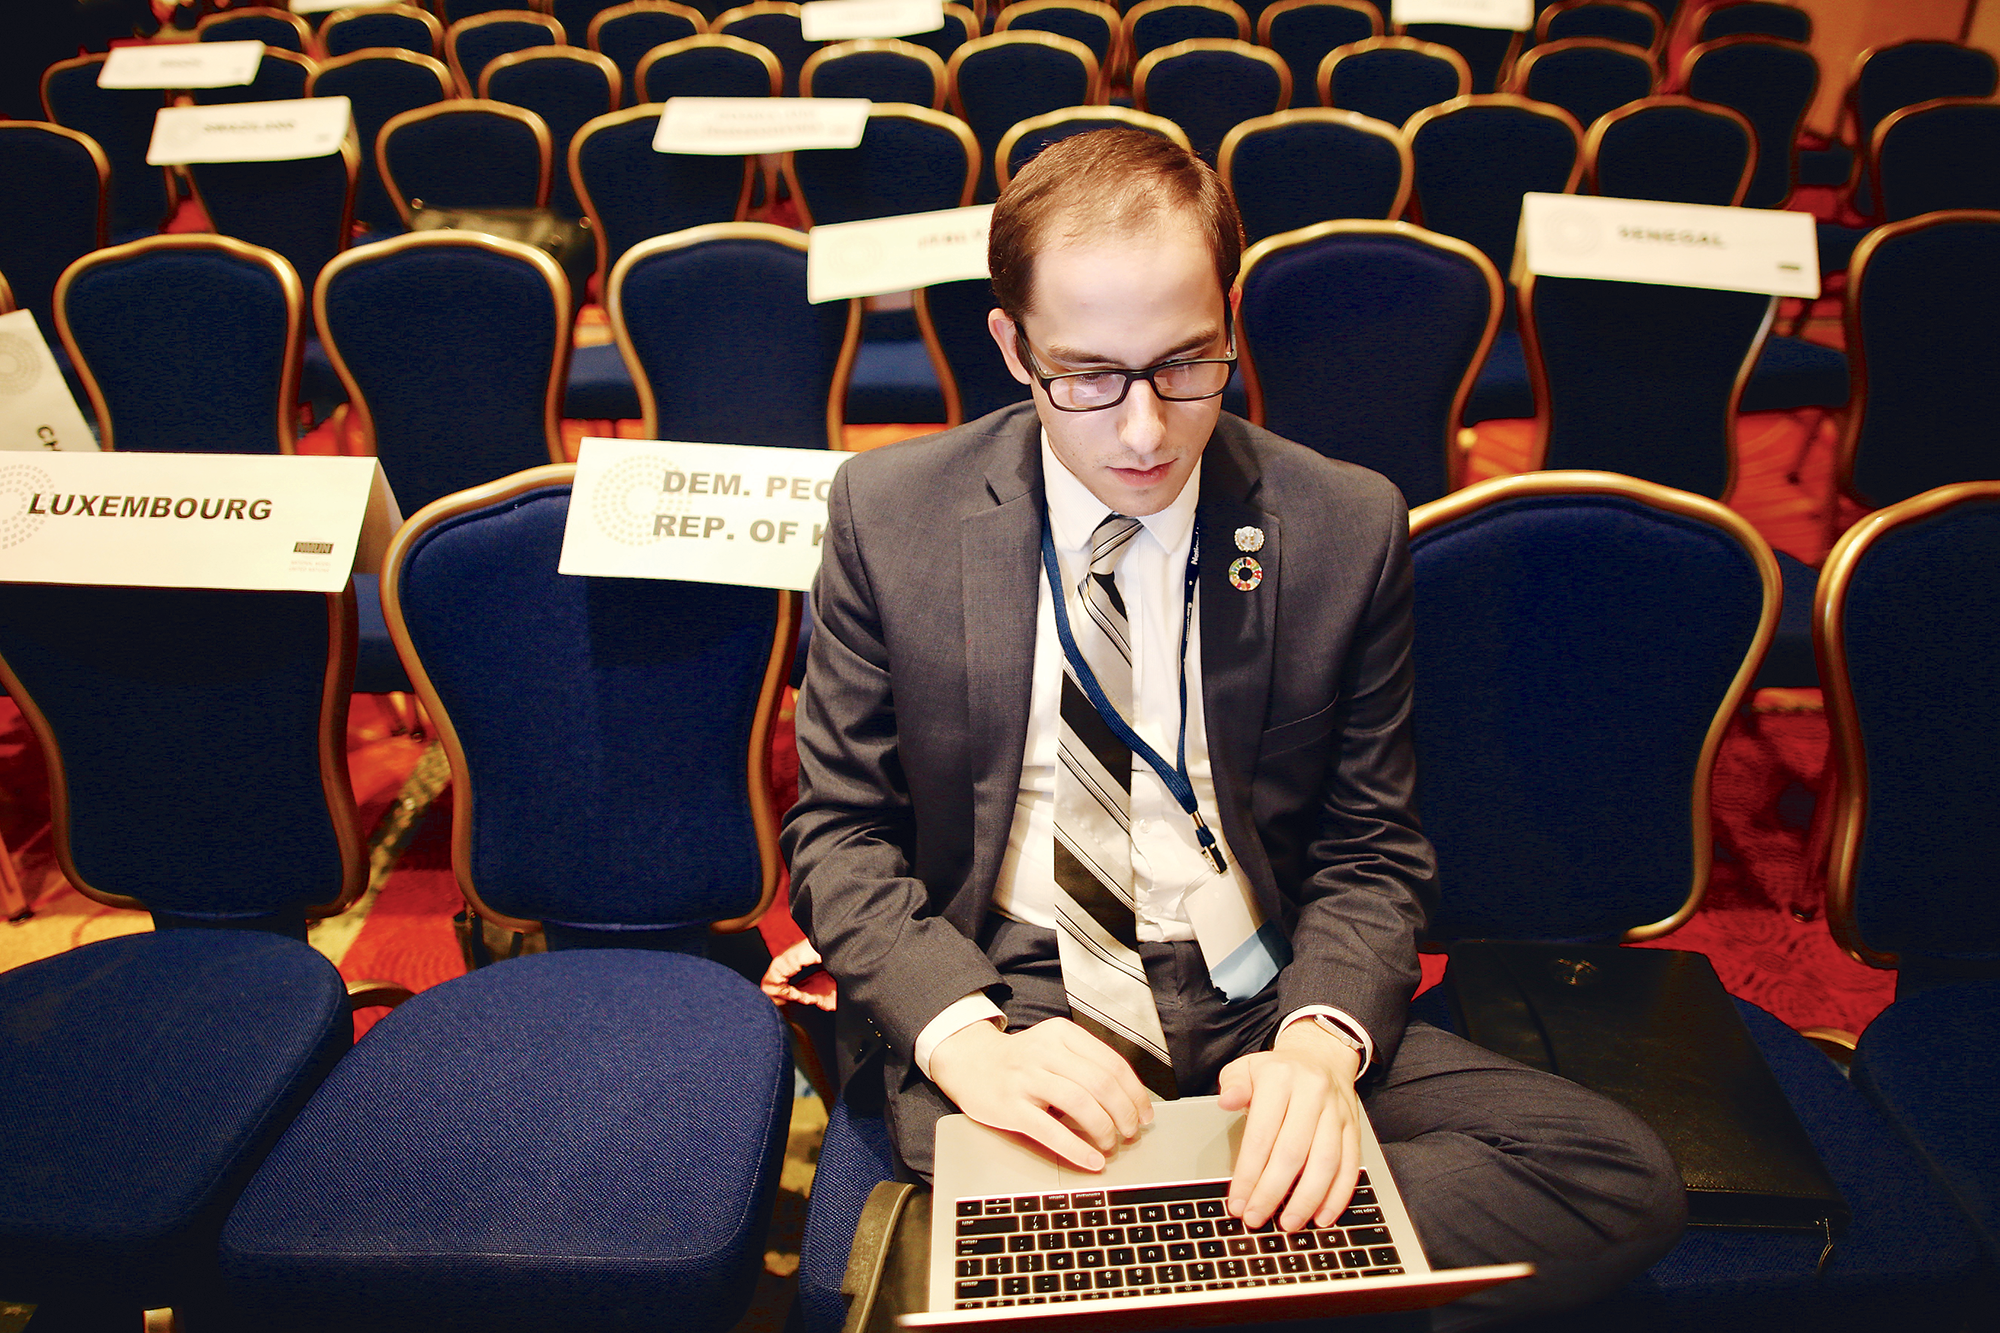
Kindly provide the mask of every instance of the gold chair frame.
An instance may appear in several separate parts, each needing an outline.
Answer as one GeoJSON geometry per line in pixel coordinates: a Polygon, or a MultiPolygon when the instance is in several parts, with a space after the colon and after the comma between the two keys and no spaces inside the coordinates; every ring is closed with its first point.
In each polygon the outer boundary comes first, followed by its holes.
{"type": "Polygon", "coordinates": [[[1384,35],[1382,11],[1365,0],[1276,0],[1262,11],[1257,20],[1255,42],[1260,45],[1271,47],[1270,33],[1278,18],[1284,14],[1302,9],[1333,7],[1355,11],[1370,17],[1373,27],[1373,35],[1378,37],[1384,35]]]}
{"type": "MultiPolygon", "coordinates": [[[[1816,96],[1820,83],[1819,61],[1810,49],[1800,44],[1753,34],[1737,34],[1694,45],[1683,54],[1672,85],[1678,91],[1685,93],[1697,63],[1711,51],[1749,44],[1772,46],[1785,50],[1803,53],[1812,59],[1815,72],[1813,92],[1816,96]]],[[[1781,201],[1779,207],[1783,207],[1797,187],[1798,161],[1797,141],[1813,105],[1813,96],[1808,96],[1797,117],[1789,127],[1786,140],[1787,182],[1786,201],[1781,201]]]]}
{"type": "MultiPolygon", "coordinates": [[[[868,115],[870,123],[878,119],[899,119],[925,124],[951,135],[959,144],[965,155],[966,172],[957,207],[965,207],[971,205],[977,186],[981,155],[976,139],[963,120],[939,110],[907,103],[881,102],[871,104],[868,115]]],[[[779,166],[799,213],[801,222],[808,230],[814,225],[809,202],[795,172],[793,150],[780,155],[779,166]]]]}
{"type": "MultiPolygon", "coordinates": [[[[300,41],[299,54],[309,53],[313,48],[313,35],[308,23],[285,8],[261,5],[237,7],[211,12],[197,22],[194,30],[196,42],[207,40],[202,34],[213,28],[250,17],[278,20],[292,27],[300,41]]],[[[267,53],[281,49],[266,46],[267,53]]]]}
{"type": "Polygon", "coordinates": [[[1445,61],[1456,70],[1460,98],[1470,95],[1471,75],[1469,64],[1461,53],[1443,45],[1399,35],[1375,37],[1334,48],[1323,57],[1315,74],[1316,89],[1320,105],[1331,107],[1331,83],[1335,68],[1343,60],[1381,50],[1399,50],[1412,51],[1445,61]]]}
{"type": "MultiPolygon", "coordinates": [[[[595,268],[600,294],[607,289],[610,267],[608,234],[603,218],[582,174],[580,164],[582,145],[596,133],[638,120],[656,122],[664,111],[664,103],[642,103],[593,118],[580,127],[569,146],[566,165],[574,191],[591,225],[597,258],[595,268]]],[[[759,164],[756,154],[743,157],[742,179],[733,219],[742,222],[748,215],[753,185],[759,164]]]]}
{"type": "Polygon", "coordinates": [[[549,14],[522,8],[490,11],[469,16],[454,23],[446,30],[444,44],[446,60],[462,98],[476,98],[475,82],[468,78],[458,52],[459,38],[466,31],[501,23],[517,23],[543,27],[550,40],[537,45],[568,45],[567,36],[561,23],[549,14]]]}
{"type": "Polygon", "coordinates": [[[1993,97],[1983,98],[1960,97],[1932,99],[1894,110],[1877,123],[1863,160],[1863,169],[1867,172],[1875,207],[1871,220],[1880,225],[1886,221],[1886,205],[1881,186],[1879,160],[1883,145],[1892,128],[1911,118],[1944,107],[2000,106],[2000,92],[1993,97]]]}
{"type": "Polygon", "coordinates": [[[1019,121],[1002,135],[996,147],[994,164],[996,180],[1002,190],[1009,184],[1012,174],[1009,164],[1012,152],[1022,138],[1043,129],[1071,120],[1107,120],[1161,135],[1185,149],[1192,151],[1191,143],[1182,127],[1167,118],[1139,110],[1112,105],[1082,105],[1048,112],[1019,121]]]}
{"type": "Polygon", "coordinates": [[[605,77],[610,95],[609,110],[615,110],[620,106],[623,94],[622,75],[614,61],[598,52],[572,45],[534,47],[503,54],[488,63],[482,71],[478,96],[484,100],[505,100],[491,97],[490,83],[495,70],[535,61],[559,60],[591,66],[605,77]]]}
{"type": "MultiPolygon", "coordinates": [[[[924,105],[933,110],[942,110],[945,102],[947,79],[945,63],[933,50],[899,39],[871,38],[849,40],[829,44],[811,53],[802,65],[799,79],[800,97],[811,97],[813,76],[823,65],[848,56],[872,53],[890,53],[922,64],[932,75],[934,91],[933,99],[924,105]]],[[[879,105],[904,105],[900,103],[882,103],[879,105]]]]}
{"type": "Polygon", "coordinates": [[[1554,17],[1568,11],[1585,7],[1600,7],[1626,10],[1642,14],[1652,20],[1654,37],[1644,48],[1657,66],[1668,37],[1667,27],[1658,10],[1640,0],[1556,0],[1538,14],[1534,32],[1536,46],[1549,43],[1548,33],[1554,17]]]}
{"type": "MultiPolygon", "coordinates": [[[[1576,193],[1582,179],[1584,130],[1574,116],[1565,109],[1554,104],[1541,102],[1516,93],[1466,94],[1426,108],[1413,114],[1402,130],[1412,150],[1413,159],[1418,135],[1423,127],[1434,121],[1463,110],[1489,106],[1507,106],[1520,108],[1563,122],[1571,132],[1576,149],[1570,170],[1561,193],[1576,193]]],[[[1417,222],[1422,223],[1422,200],[1413,191],[1406,212],[1417,222]]],[[[1511,274],[1502,274],[1509,281],[1513,280],[1511,274]]]]}
{"type": "MultiPolygon", "coordinates": [[[[111,169],[108,159],[100,144],[92,137],[78,130],[49,121],[16,121],[0,123],[0,133],[24,130],[53,134],[71,140],[83,148],[93,161],[98,179],[98,192],[92,249],[103,249],[108,241],[109,208],[111,169]]],[[[11,289],[7,289],[4,275],[0,275],[0,289],[5,289],[6,308],[1,313],[10,313],[14,308],[11,289]]]]}
{"type": "MultiPolygon", "coordinates": [[[[337,10],[326,17],[315,37],[315,44],[323,61],[340,58],[328,54],[327,37],[329,31],[352,19],[373,15],[390,14],[419,20],[429,30],[432,48],[428,53],[412,52],[437,58],[443,55],[444,28],[436,16],[427,9],[410,3],[387,4],[337,10]]],[[[360,50],[409,49],[400,48],[363,47],[347,54],[357,54],[360,50]]]]}
{"type": "Polygon", "coordinates": [[[1236,190],[1232,175],[1235,155],[1240,145],[1249,137],[1300,123],[1327,123],[1344,125],[1354,130],[1388,140],[1395,148],[1401,163],[1401,183],[1385,221],[1400,218],[1406,210],[1414,188],[1414,160],[1409,140],[1402,129],[1358,112],[1322,106],[1286,108],[1274,113],[1241,122],[1224,137],[1218,153],[1217,171],[1234,194],[1236,190]]]}
{"type": "Polygon", "coordinates": [[[442,116],[479,114],[496,115],[519,122],[528,127],[537,142],[539,161],[538,184],[535,207],[547,207],[552,185],[553,151],[552,136],[545,122],[536,113],[509,103],[482,99],[460,98],[417,107],[399,114],[386,121],[377,136],[376,161],[381,178],[405,225],[409,226],[423,201],[411,199],[394,178],[389,163],[387,148],[392,136],[404,126],[442,116]]]}
{"type": "MultiPolygon", "coordinates": [[[[360,173],[361,155],[356,133],[351,125],[335,153],[344,159],[347,181],[339,222],[336,253],[345,251],[351,242],[354,207],[360,173]]],[[[198,167],[204,164],[191,164],[187,172],[188,182],[194,198],[206,216],[213,219],[200,184],[198,167]]]]}
{"type": "MultiPolygon", "coordinates": [[[[1723,104],[1700,101],[1681,94],[1659,94],[1629,102],[1608,112],[1593,123],[1585,135],[1581,156],[1583,184],[1594,194],[1598,191],[1597,160],[1602,140],[1609,129],[1629,117],[1658,107],[1674,107],[1694,110],[1734,122],[1746,137],[1748,148],[1744,169],[1737,182],[1728,206],[1740,206],[1757,167],[1757,138],[1754,126],[1739,112],[1723,104]]],[[[1603,0],[1589,0],[1601,4],[1603,0]]]]}
{"type": "Polygon", "coordinates": [[[1106,73],[1087,46],[1073,39],[1042,31],[1017,29],[975,38],[959,46],[947,63],[947,104],[953,113],[968,121],[960,87],[960,71],[965,63],[987,52],[1014,45],[1037,45],[1049,47],[1076,58],[1083,66],[1086,86],[1093,105],[1104,102],[1106,94],[1106,73]]]}
{"type": "Polygon", "coordinates": [[[600,34],[602,27],[618,18],[638,12],[665,12],[690,20],[695,24],[694,36],[710,31],[707,20],[699,10],[675,0],[626,0],[626,2],[605,8],[593,16],[587,30],[586,44],[589,49],[601,53],[600,34]]]}
{"type": "Polygon", "coordinates": [[[1139,110],[1151,112],[1147,102],[1146,85],[1149,76],[1159,65],[1184,56],[1209,51],[1227,52],[1265,65],[1278,75],[1279,94],[1275,112],[1289,108],[1292,95],[1292,82],[1290,67],[1275,51],[1238,39],[1201,38],[1188,40],[1157,49],[1140,58],[1133,71],[1132,88],[1135,104],[1139,110]]]}
{"type": "Polygon", "coordinates": [[[649,96],[648,83],[650,72],[657,63],[689,50],[716,48],[735,50],[757,59],[765,68],[770,84],[770,96],[777,97],[782,94],[783,70],[775,55],[762,45],[715,31],[708,31],[653,47],[644,54],[635,67],[632,96],[642,99],[642,104],[664,105],[644,102],[649,96]]]}
{"type": "Polygon", "coordinates": [[[1643,48],[1599,38],[1578,37],[1564,39],[1536,46],[1525,52],[1515,63],[1503,87],[1503,91],[1529,98],[1528,87],[1534,67],[1548,57],[1577,49],[1604,49],[1636,56],[1646,63],[1650,71],[1650,83],[1645,97],[1657,96],[1661,91],[1662,77],[1658,59],[1643,48]]]}

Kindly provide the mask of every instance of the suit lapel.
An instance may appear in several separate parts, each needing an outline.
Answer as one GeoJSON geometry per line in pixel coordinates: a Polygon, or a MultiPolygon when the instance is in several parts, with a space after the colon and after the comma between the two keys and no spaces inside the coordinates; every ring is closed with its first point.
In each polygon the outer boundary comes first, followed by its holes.
{"type": "Polygon", "coordinates": [[[1030,411],[1009,434],[994,437],[987,464],[986,488],[994,506],[968,516],[961,524],[961,564],[966,632],[969,745],[968,762],[974,786],[975,825],[972,843],[977,859],[992,862],[972,882],[990,884],[996,876],[1016,807],[1028,725],[1036,631],[1042,514],[1038,418],[1030,411]]]}
{"type": "Polygon", "coordinates": [[[1220,424],[1204,455],[1200,509],[1202,537],[1200,564],[1203,704],[1211,767],[1226,838],[1238,850],[1256,845],[1256,829],[1238,821],[1238,811],[1249,811],[1248,784],[1253,774],[1270,693],[1276,610],[1282,564],[1282,531],[1277,517],[1255,506],[1261,476],[1254,459],[1220,424]],[[1264,545],[1252,555],[1264,571],[1261,585],[1247,592],[1232,586],[1229,569],[1244,552],[1238,549],[1234,533],[1245,527],[1261,530],[1264,545]]]}

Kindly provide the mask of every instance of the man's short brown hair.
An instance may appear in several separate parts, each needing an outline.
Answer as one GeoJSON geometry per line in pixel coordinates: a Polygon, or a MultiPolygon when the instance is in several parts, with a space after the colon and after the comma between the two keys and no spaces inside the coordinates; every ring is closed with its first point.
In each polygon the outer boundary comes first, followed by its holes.
{"type": "Polygon", "coordinates": [[[996,303],[1015,322],[1033,309],[1034,256],[1055,245],[1147,232],[1166,216],[1182,215],[1202,233],[1213,254],[1219,286],[1226,296],[1238,274],[1244,242],[1240,216],[1231,194],[1215,172],[1196,155],[1165,138],[1139,129],[1113,128],[1072,136],[1050,145],[1014,175],[995,207],[989,235],[989,266],[996,303]]]}

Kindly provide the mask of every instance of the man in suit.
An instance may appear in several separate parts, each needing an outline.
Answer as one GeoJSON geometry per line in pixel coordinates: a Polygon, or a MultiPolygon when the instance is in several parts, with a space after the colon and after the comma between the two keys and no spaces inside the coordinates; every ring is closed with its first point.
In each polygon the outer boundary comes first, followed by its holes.
{"type": "Polygon", "coordinates": [[[1346,1205],[1356,1170],[1355,1124],[1364,1103],[1436,1267],[1534,1259],[1541,1273],[1453,1306],[1439,1326],[1462,1327],[1578,1302],[1612,1289],[1672,1246],[1685,1206],[1674,1165],[1643,1123],[1607,1101],[1406,1018],[1435,871],[1413,809],[1408,521],[1394,485],[1223,415],[1242,233],[1226,189],[1194,155],[1140,131],[1104,131],[1052,145],[1012,182],[992,219],[993,338],[1034,403],[850,461],[836,481],[814,604],[817,622],[797,721],[802,793],[785,826],[795,914],[839,986],[840,1059],[859,1097],[880,1081],[897,1154],[912,1175],[928,1177],[935,1119],[952,1109],[1026,1135],[1088,1170],[1151,1118],[1149,1093],[1216,1094],[1247,1117],[1226,1207],[1249,1225],[1330,1223],[1346,1205]],[[1101,843],[1127,917],[1122,931],[1089,898],[1101,843]],[[1077,778],[1099,789],[1092,841],[1078,831],[1077,778]],[[1138,1013],[1093,952],[1138,978],[1138,1013]]]}

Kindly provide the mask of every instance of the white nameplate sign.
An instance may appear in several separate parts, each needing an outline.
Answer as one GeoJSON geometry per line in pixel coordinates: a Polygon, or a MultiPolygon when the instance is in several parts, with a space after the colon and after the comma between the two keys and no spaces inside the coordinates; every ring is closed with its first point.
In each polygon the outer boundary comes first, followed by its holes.
{"type": "Polygon", "coordinates": [[[1803,212],[1685,204],[1561,194],[1525,193],[1516,266],[1537,275],[1612,280],[1738,291],[1815,299],[1820,289],[1814,218],[1803,212]]]}
{"type": "Polygon", "coordinates": [[[652,145],[659,152],[706,155],[747,155],[795,150],[854,148],[861,142],[871,104],[867,99],[805,98],[723,98],[675,97],[667,100],[652,145]]]}
{"type": "Polygon", "coordinates": [[[1391,0],[1391,22],[1395,24],[1432,23],[1521,31],[1533,30],[1535,22],[1533,0],[1391,0]]]}
{"type": "Polygon", "coordinates": [[[817,572],[834,474],[851,455],[819,449],[587,438],[581,443],[558,572],[562,574],[682,580],[732,585],[808,590],[817,572]]]}
{"type": "Polygon", "coordinates": [[[839,41],[870,38],[895,38],[938,30],[944,25],[943,0],[808,0],[800,9],[802,36],[809,41],[839,41]]]}
{"type": "Polygon", "coordinates": [[[19,310],[0,317],[0,451],[96,451],[99,447],[30,311],[19,310]]]}
{"type": "Polygon", "coordinates": [[[266,46],[261,41],[226,41],[218,42],[192,42],[114,47],[100,70],[98,85],[105,88],[148,89],[189,89],[247,85],[255,78],[266,46]]]}
{"type": "Polygon", "coordinates": [[[808,234],[808,300],[814,303],[901,291],[947,282],[988,276],[987,247],[993,205],[977,206],[814,227],[808,234]]]}
{"type": "Polygon", "coordinates": [[[281,161],[319,157],[338,152],[351,124],[351,103],[345,95],[266,102],[164,107],[157,113],[146,160],[150,165],[167,166],[194,163],[281,161]]]}
{"type": "Polygon", "coordinates": [[[116,452],[64,453],[0,460],[0,581],[337,592],[353,571],[379,573],[383,551],[402,520],[387,482],[375,458],[116,452]]]}

